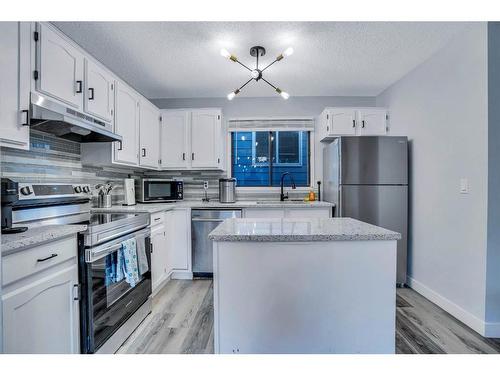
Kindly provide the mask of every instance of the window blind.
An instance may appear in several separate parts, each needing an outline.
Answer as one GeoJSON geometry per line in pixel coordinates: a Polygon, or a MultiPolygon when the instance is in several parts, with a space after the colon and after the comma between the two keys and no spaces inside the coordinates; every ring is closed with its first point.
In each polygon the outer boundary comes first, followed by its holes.
{"type": "Polygon", "coordinates": [[[281,131],[314,131],[314,119],[310,118],[296,118],[280,119],[278,118],[268,119],[262,118],[264,119],[230,119],[228,122],[228,129],[230,132],[239,131],[274,131],[272,130],[281,131]]]}

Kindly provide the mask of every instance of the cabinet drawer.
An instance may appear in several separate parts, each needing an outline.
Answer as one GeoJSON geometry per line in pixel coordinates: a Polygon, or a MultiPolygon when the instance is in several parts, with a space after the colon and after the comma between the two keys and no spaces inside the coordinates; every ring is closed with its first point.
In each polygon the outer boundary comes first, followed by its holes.
{"type": "Polygon", "coordinates": [[[6,256],[2,260],[2,284],[6,285],[22,278],[26,277],[63,262],[77,256],[77,242],[76,235],[72,235],[74,236],[54,241],[6,256]]]}
{"type": "Polygon", "coordinates": [[[160,212],[152,213],[151,216],[151,220],[150,224],[152,227],[163,223],[164,221],[164,212],[162,211],[160,212]]]}

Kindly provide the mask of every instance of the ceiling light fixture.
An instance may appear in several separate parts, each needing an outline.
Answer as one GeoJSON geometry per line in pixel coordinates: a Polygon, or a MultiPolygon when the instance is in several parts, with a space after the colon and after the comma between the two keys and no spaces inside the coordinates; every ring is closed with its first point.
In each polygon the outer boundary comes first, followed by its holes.
{"type": "Polygon", "coordinates": [[[253,80],[257,81],[262,80],[270,86],[284,99],[288,99],[290,95],[286,92],[275,86],[267,80],[263,78],[263,72],[272,65],[278,61],[293,54],[294,51],[292,47],[289,47],[284,51],[272,62],[262,69],[259,69],[259,57],[264,56],[266,52],[265,48],[260,46],[255,46],[250,49],[250,54],[252,57],[256,57],[256,65],[255,69],[252,69],[247,66],[239,61],[236,56],[232,55],[230,52],[225,49],[221,49],[220,53],[223,57],[227,58],[232,61],[238,63],[250,72],[250,79],[237,89],[227,95],[227,99],[230,100],[234,99],[237,94],[239,94],[244,87],[253,80]]]}

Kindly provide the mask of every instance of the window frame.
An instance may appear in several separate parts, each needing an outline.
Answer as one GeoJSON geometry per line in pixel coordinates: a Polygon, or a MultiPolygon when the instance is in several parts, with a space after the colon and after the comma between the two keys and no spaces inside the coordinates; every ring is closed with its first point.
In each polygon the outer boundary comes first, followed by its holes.
{"type": "MultiPolygon", "coordinates": [[[[233,176],[233,165],[232,160],[233,156],[232,151],[233,151],[232,144],[232,133],[241,132],[268,131],[278,132],[281,131],[306,131],[309,133],[308,148],[309,182],[309,186],[297,186],[295,191],[299,193],[307,192],[315,188],[316,172],[315,168],[316,160],[315,156],[316,146],[315,125],[313,129],[302,129],[298,128],[292,129],[275,128],[267,129],[259,129],[231,128],[227,127],[226,148],[227,155],[226,160],[226,169],[231,177],[233,176]]],[[[256,194],[267,194],[270,192],[276,192],[280,191],[280,186],[239,186],[236,182],[236,190],[243,193],[246,192],[256,194]]],[[[257,164],[261,166],[267,166],[264,164],[257,164]]],[[[252,158],[253,156],[253,146],[252,148],[252,158]]]]}

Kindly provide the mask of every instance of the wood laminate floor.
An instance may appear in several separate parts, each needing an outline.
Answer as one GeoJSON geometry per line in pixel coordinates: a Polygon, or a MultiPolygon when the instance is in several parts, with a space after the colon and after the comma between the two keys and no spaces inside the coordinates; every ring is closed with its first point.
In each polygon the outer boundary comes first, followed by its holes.
{"type": "MultiPolygon", "coordinates": [[[[117,353],[191,353],[206,354],[213,353],[213,284],[211,280],[171,280],[154,298],[152,312],[122,346],[117,353]]],[[[398,289],[397,296],[396,331],[396,353],[402,354],[422,353],[426,354],[439,353],[500,353],[500,339],[486,339],[481,336],[411,289],[398,289]]]]}

